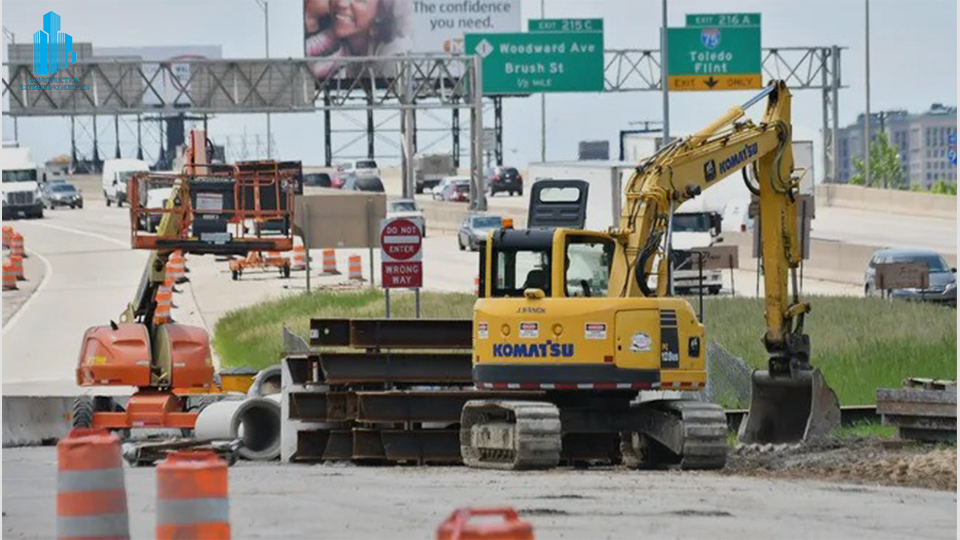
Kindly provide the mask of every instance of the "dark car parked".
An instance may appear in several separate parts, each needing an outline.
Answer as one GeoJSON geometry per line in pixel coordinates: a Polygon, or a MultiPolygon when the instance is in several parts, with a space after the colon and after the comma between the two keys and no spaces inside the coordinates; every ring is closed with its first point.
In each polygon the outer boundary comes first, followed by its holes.
{"type": "Polygon", "coordinates": [[[83,208],[83,197],[79,190],[72,184],[66,182],[59,181],[43,183],[41,190],[41,200],[44,206],[49,209],[65,206],[72,208],[83,208]]]}
{"type": "Polygon", "coordinates": [[[307,186],[311,186],[328,188],[332,187],[332,183],[331,176],[326,173],[308,173],[303,175],[303,184],[307,186]]]}
{"type": "Polygon", "coordinates": [[[381,192],[381,193],[385,191],[384,187],[380,178],[371,176],[369,177],[359,177],[353,173],[348,173],[346,176],[346,180],[341,189],[352,191],[381,192]]]}
{"type": "Polygon", "coordinates": [[[893,289],[889,291],[889,296],[896,299],[911,300],[939,303],[956,307],[956,289],[957,285],[956,268],[950,268],[942,257],[932,250],[916,248],[912,249],[900,248],[881,249],[875,252],[865,272],[864,293],[869,296],[880,294],[876,281],[876,265],[884,263],[919,263],[926,264],[929,274],[928,285],[926,289],[911,288],[907,289],[893,289]]]}
{"type": "Polygon", "coordinates": [[[515,167],[496,167],[491,170],[488,179],[488,188],[491,196],[495,195],[499,192],[506,192],[512,195],[523,195],[523,178],[515,167]]]}

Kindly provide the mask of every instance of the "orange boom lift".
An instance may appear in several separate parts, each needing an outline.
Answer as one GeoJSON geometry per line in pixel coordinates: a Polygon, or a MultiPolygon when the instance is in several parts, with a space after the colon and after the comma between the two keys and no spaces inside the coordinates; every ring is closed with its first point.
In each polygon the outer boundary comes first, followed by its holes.
{"type": "Polygon", "coordinates": [[[295,172],[266,168],[262,170],[241,170],[234,166],[210,164],[206,132],[192,130],[184,166],[179,174],[141,173],[130,179],[127,192],[130,200],[131,243],[133,248],[152,250],[133,301],[129,303],[117,322],[89,328],[84,334],[76,371],[77,384],[82,387],[131,386],[137,389],[123,408],[110,397],[80,396],[73,404],[73,426],[78,427],[99,427],[112,429],[165,428],[193,429],[198,412],[188,410],[186,394],[212,389],[214,369],[211,358],[210,339],[205,329],[155,318],[158,291],[165,280],[167,262],[174,250],[195,254],[245,255],[252,251],[290,251],[293,247],[293,198],[298,180],[295,172]],[[149,189],[170,189],[163,208],[146,208],[146,194],[149,189]],[[155,232],[138,230],[137,224],[157,213],[162,215],[155,232]]]}

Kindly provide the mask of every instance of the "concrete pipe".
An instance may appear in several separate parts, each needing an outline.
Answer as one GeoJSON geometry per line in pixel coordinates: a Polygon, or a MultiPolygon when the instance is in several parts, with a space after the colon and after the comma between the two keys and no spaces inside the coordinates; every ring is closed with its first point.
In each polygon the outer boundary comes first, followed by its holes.
{"type": "Polygon", "coordinates": [[[241,458],[256,461],[264,461],[278,459],[280,452],[280,420],[281,412],[278,400],[261,398],[250,398],[240,401],[221,401],[207,405],[198,416],[195,427],[195,438],[203,440],[228,440],[241,439],[242,443],[238,453],[241,458]]]}
{"type": "Polygon", "coordinates": [[[246,395],[254,397],[263,397],[269,395],[281,393],[281,386],[282,370],[281,365],[277,364],[263,369],[257,373],[246,395]]]}

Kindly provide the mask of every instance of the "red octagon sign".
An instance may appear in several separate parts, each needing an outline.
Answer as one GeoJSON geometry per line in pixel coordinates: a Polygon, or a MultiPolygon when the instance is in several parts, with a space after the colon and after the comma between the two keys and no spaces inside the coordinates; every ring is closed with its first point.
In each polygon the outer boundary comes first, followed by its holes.
{"type": "Polygon", "coordinates": [[[421,257],[421,246],[422,240],[420,228],[411,220],[401,218],[386,222],[380,235],[382,250],[386,260],[401,261],[419,261],[421,257]]]}

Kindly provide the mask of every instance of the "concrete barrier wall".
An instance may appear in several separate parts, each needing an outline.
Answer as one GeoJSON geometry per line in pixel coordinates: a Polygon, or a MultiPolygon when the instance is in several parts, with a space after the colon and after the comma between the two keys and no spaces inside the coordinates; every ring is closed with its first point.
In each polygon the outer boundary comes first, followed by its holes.
{"type": "Polygon", "coordinates": [[[74,397],[2,396],[2,447],[48,444],[65,436],[70,428],[70,415],[74,397]]]}
{"type": "MultiPolygon", "coordinates": [[[[883,247],[848,243],[836,241],[812,239],[810,246],[810,258],[804,262],[804,271],[806,275],[820,279],[852,283],[862,283],[865,270],[875,251],[883,247]]],[[[739,263],[741,268],[756,269],[756,260],[752,255],[753,233],[724,232],[722,245],[738,245],[739,263]]],[[[957,256],[948,254],[943,257],[951,267],[957,267],[957,256]]]]}
{"type": "MultiPolygon", "coordinates": [[[[458,204],[436,201],[417,201],[423,212],[427,225],[428,233],[436,232],[455,233],[459,228],[464,219],[469,213],[469,208],[467,203],[458,204]]],[[[515,228],[526,227],[527,209],[494,209],[490,213],[513,219],[515,228]]]]}
{"type": "Polygon", "coordinates": [[[861,186],[829,184],[822,184],[817,186],[816,196],[818,205],[839,207],[913,215],[917,215],[957,219],[957,196],[941,195],[927,193],[885,189],[869,188],[861,186]]]}

